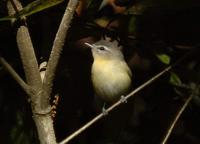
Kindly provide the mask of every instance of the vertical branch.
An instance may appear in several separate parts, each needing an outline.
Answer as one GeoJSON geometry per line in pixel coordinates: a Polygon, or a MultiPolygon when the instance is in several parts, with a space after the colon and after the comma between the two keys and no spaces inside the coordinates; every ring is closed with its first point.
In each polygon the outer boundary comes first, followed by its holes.
{"type": "Polygon", "coordinates": [[[16,38],[18,47],[22,61],[26,77],[27,82],[30,86],[31,85],[38,87],[42,85],[40,76],[38,68],[37,59],[36,59],[34,50],[27,27],[22,25],[18,28],[16,38]]]}
{"type": "MultiPolygon", "coordinates": [[[[38,93],[42,91],[42,83],[38,67],[37,61],[35,55],[34,50],[30,37],[27,27],[22,25],[22,26],[19,27],[17,31],[17,37],[16,35],[17,41],[17,43],[24,69],[26,78],[28,84],[33,87],[34,90],[38,92],[38,93]]],[[[49,104],[48,101],[43,98],[41,94],[31,95],[32,102],[34,106],[34,112],[39,113],[41,112],[39,111],[44,111],[45,107],[48,107],[49,104]]]]}
{"type": "MultiPolygon", "coordinates": [[[[68,29],[74,13],[76,7],[78,3],[78,0],[70,0],[67,7],[63,17],[58,31],[55,38],[51,54],[49,60],[47,69],[44,80],[44,85],[42,82],[39,71],[37,61],[32,43],[27,26],[25,24],[20,26],[17,30],[17,43],[25,73],[26,79],[29,86],[34,90],[31,95],[30,93],[32,110],[33,114],[33,118],[36,124],[40,141],[43,144],[55,144],[56,142],[55,135],[53,127],[53,123],[50,114],[51,108],[49,102],[49,97],[51,93],[51,88],[53,84],[53,81],[56,69],[60,56],[63,47],[67,34],[68,29]]],[[[18,0],[13,0],[8,2],[8,9],[10,16],[23,8],[18,0]]]]}
{"type": "MultiPolygon", "coordinates": [[[[27,26],[24,24],[25,25],[20,25],[17,30],[17,36],[16,34],[17,43],[24,70],[26,78],[26,80],[29,86],[34,90],[32,94],[29,95],[31,99],[31,105],[33,114],[33,118],[35,122],[37,128],[39,139],[41,144],[56,144],[55,134],[54,132],[53,123],[50,115],[51,107],[49,103],[48,96],[43,96],[42,82],[39,71],[38,66],[37,60],[35,54],[32,42],[29,33],[27,26]]],[[[10,15],[15,13],[15,11],[11,3],[8,0],[8,10],[10,15]]],[[[17,0],[13,0],[13,1],[19,11],[22,7],[19,1],[17,0]]]]}
{"type": "Polygon", "coordinates": [[[76,8],[78,4],[78,0],[71,0],[69,1],[64,14],[61,22],[57,33],[54,41],[52,49],[48,63],[46,72],[44,80],[44,85],[43,85],[45,90],[48,94],[46,95],[50,95],[53,83],[52,81],[53,81],[55,74],[56,69],[60,56],[61,53],[64,45],[67,34],[67,32],[70,26],[71,20],[72,20],[75,9],[76,8]]]}

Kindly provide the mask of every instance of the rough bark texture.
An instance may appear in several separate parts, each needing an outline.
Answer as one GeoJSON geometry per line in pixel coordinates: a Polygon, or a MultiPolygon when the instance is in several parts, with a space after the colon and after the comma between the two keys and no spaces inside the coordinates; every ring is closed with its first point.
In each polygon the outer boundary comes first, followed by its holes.
{"type": "MultiPolygon", "coordinates": [[[[17,36],[16,34],[17,43],[20,55],[24,69],[25,74],[27,83],[32,89],[33,90],[30,94],[32,111],[33,113],[33,118],[35,122],[37,128],[39,139],[41,144],[56,144],[56,140],[53,126],[53,122],[51,118],[50,111],[51,113],[51,107],[49,103],[49,99],[46,98],[49,96],[45,96],[46,99],[44,99],[42,86],[42,82],[39,71],[36,57],[34,51],[33,45],[30,37],[28,29],[26,25],[21,25],[17,30],[17,36]]],[[[14,13],[14,9],[12,8],[12,4],[8,2],[9,15],[14,13]]],[[[19,1],[15,0],[14,2],[16,5],[18,9],[22,9],[19,1]]]]}

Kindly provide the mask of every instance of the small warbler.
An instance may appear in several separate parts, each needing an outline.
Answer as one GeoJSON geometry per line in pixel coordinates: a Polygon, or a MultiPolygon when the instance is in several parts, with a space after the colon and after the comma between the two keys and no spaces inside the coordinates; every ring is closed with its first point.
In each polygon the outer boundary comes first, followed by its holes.
{"type": "Polygon", "coordinates": [[[104,102],[108,103],[112,103],[120,99],[120,97],[127,93],[128,92],[131,85],[131,80],[132,74],[130,69],[124,59],[124,58],[123,54],[121,50],[122,48],[118,46],[118,42],[116,41],[112,41],[112,42],[107,39],[103,40],[103,39],[93,44],[85,43],[85,44],[91,48],[93,57],[94,59],[91,71],[92,82],[96,95],[103,99],[104,102]]]}

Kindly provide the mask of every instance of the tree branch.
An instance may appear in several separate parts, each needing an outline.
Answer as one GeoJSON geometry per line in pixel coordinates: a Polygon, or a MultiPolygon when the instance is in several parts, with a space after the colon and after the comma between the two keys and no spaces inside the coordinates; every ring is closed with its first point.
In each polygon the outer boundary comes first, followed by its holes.
{"type": "Polygon", "coordinates": [[[162,141],[161,144],[166,144],[166,143],[174,128],[177,122],[184,111],[192,99],[193,98],[193,94],[191,94],[187,99],[183,105],[183,107],[182,105],[180,109],[177,113],[177,114],[171,124],[168,130],[167,131],[167,132],[162,141]]]}
{"type": "MultiPolygon", "coordinates": [[[[41,144],[56,144],[56,140],[53,126],[53,122],[50,115],[51,108],[48,97],[43,95],[42,82],[39,71],[37,61],[32,43],[27,26],[25,25],[20,25],[18,29],[17,30],[17,36],[16,34],[17,43],[24,70],[26,78],[26,80],[29,86],[33,89],[33,93],[31,95],[30,93],[32,111],[33,113],[33,118],[35,122],[37,128],[39,139],[41,144]]],[[[15,11],[11,3],[8,0],[8,7],[9,15],[11,15],[15,13],[15,11]]],[[[22,9],[21,3],[17,0],[13,0],[18,10],[22,9]]]]}
{"type": "MultiPolygon", "coordinates": [[[[26,26],[23,25],[19,27],[17,31],[17,37],[16,35],[17,41],[17,43],[20,55],[24,69],[27,82],[29,85],[39,92],[40,91],[42,91],[42,83],[38,67],[37,60],[35,56],[34,48],[33,47],[28,30],[26,26]]],[[[43,111],[43,109],[47,108],[49,103],[48,104],[48,100],[46,100],[41,96],[43,95],[32,95],[31,100],[32,98],[33,104],[34,102],[36,106],[37,104],[37,108],[35,108],[35,112],[43,111]]]]}
{"type": "Polygon", "coordinates": [[[55,73],[60,56],[61,53],[64,45],[67,34],[67,32],[70,26],[71,20],[72,20],[75,9],[77,6],[79,0],[71,0],[69,1],[64,14],[61,22],[57,33],[54,41],[52,49],[49,60],[48,62],[43,85],[46,92],[48,92],[47,96],[51,94],[51,90],[52,88],[53,82],[52,82],[55,76],[55,73]]]}
{"type": "MultiPolygon", "coordinates": [[[[13,9],[14,7],[15,13],[16,13],[20,12],[19,11],[14,1],[13,0],[9,0],[12,5],[13,9]]],[[[21,8],[21,7],[20,6],[20,8],[21,8]]]]}
{"type": "Polygon", "coordinates": [[[0,57],[0,62],[4,68],[8,71],[13,78],[13,79],[17,81],[17,82],[28,95],[32,94],[31,93],[31,89],[30,86],[25,83],[25,82],[17,73],[12,67],[4,58],[0,57]]]}

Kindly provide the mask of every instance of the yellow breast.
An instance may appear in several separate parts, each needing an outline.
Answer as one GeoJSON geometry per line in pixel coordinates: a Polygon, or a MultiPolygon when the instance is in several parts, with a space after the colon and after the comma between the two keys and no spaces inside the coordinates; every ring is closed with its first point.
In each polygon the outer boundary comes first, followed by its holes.
{"type": "Polygon", "coordinates": [[[92,80],[95,91],[98,96],[99,96],[104,100],[110,102],[118,100],[120,96],[126,94],[130,87],[131,83],[131,72],[129,68],[125,62],[123,61],[111,60],[113,61],[105,60],[95,60],[92,67],[92,80]]]}

